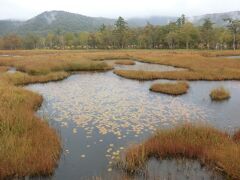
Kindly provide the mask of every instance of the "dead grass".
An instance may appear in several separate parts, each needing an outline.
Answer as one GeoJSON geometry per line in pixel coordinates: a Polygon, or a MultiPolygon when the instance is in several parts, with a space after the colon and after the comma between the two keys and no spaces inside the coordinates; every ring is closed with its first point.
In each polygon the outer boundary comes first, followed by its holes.
{"type": "Polygon", "coordinates": [[[211,99],[214,101],[218,101],[225,100],[230,98],[230,94],[228,90],[227,90],[222,87],[214,89],[213,89],[210,94],[211,99]]]}
{"type": "Polygon", "coordinates": [[[199,81],[203,81],[201,80],[208,81],[213,81],[234,80],[240,80],[240,71],[238,70],[228,69],[220,70],[216,70],[211,70],[191,71],[185,70],[187,71],[177,71],[159,72],[147,71],[127,70],[114,70],[114,73],[122,77],[130,79],[139,80],[154,80],[161,79],[172,80],[176,80],[199,81]]]}
{"type": "Polygon", "coordinates": [[[20,88],[5,84],[4,86],[0,86],[0,135],[0,179],[11,177],[20,177],[30,175],[48,175],[52,173],[57,163],[60,153],[60,141],[55,130],[49,127],[48,124],[35,116],[34,112],[41,103],[43,99],[38,95],[20,88]]]}
{"type": "Polygon", "coordinates": [[[119,60],[115,61],[115,64],[122,65],[133,65],[137,64],[133,61],[129,60],[119,60]]]}
{"type": "Polygon", "coordinates": [[[184,82],[178,82],[174,83],[159,83],[153,84],[150,88],[151,91],[167,94],[172,95],[181,95],[187,93],[187,92],[189,88],[189,87],[188,83],[184,82]]]}
{"type": "Polygon", "coordinates": [[[8,67],[4,66],[0,66],[0,73],[2,73],[8,71],[8,67]]]}
{"type": "Polygon", "coordinates": [[[146,141],[142,144],[131,147],[127,149],[125,157],[123,160],[122,165],[128,172],[134,173],[138,169],[145,165],[149,158],[153,157],[161,159],[170,158],[183,158],[196,159],[200,161],[201,163],[221,172],[226,173],[230,177],[234,179],[240,179],[240,145],[234,142],[229,135],[211,127],[190,125],[185,125],[174,129],[162,130],[158,131],[155,135],[146,141]]]}

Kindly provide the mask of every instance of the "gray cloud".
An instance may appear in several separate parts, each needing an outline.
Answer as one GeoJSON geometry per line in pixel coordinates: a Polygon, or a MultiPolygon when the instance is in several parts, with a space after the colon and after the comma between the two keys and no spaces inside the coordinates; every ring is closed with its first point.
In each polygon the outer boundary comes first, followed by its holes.
{"type": "Polygon", "coordinates": [[[156,15],[179,16],[184,13],[188,16],[197,15],[208,13],[223,12],[236,10],[240,10],[240,5],[239,0],[140,0],[123,0],[119,1],[109,0],[69,0],[65,1],[55,0],[43,0],[39,1],[25,0],[0,0],[0,19],[27,19],[32,17],[44,11],[49,10],[63,10],[90,16],[95,16],[110,17],[114,18],[118,16],[129,17],[140,17],[156,15]]]}

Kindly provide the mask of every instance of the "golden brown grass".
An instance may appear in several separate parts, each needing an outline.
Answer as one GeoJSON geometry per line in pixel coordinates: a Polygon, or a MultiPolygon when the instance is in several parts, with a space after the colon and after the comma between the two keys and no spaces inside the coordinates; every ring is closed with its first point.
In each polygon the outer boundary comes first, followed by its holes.
{"type": "Polygon", "coordinates": [[[215,169],[225,173],[230,177],[234,179],[240,179],[240,145],[235,142],[230,136],[216,129],[205,126],[185,125],[183,126],[166,130],[161,130],[157,132],[154,136],[147,140],[142,144],[131,147],[127,149],[125,157],[123,160],[122,164],[125,169],[130,172],[135,172],[138,168],[143,167],[149,158],[153,157],[161,159],[170,158],[182,158],[197,159],[203,164],[215,169]]]}
{"type": "Polygon", "coordinates": [[[9,85],[4,84],[4,86],[0,86],[0,135],[0,179],[8,177],[20,177],[30,175],[47,175],[52,173],[57,163],[60,153],[60,141],[55,130],[49,128],[48,124],[35,116],[33,111],[41,104],[42,100],[41,96],[23,89],[9,85]]]}
{"type": "Polygon", "coordinates": [[[4,66],[0,66],[0,73],[2,73],[8,71],[8,67],[4,66]]]}
{"type": "Polygon", "coordinates": [[[214,89],[213,89],[210,94],[211,99],[215,101],[219,101],[228,99],[230,98],[230,94],[228,90],[227,90],[222,87],[214,89]]]}
{"type": "Polygon", "coordinates": [[[137,64],[133,61],[129,60],[119,60],[115,61],[115,64],[124,65],[133,65],[137,64]]]}
{"type": "Polygon", "coordinates": [[[199,81],[203,80],[208,81],[213,81],[234,80],[240,80],[240,71],[238,70],[227,69],[223,70],[211,70],[191,71],[185,70],[187,71],[178,71],[158,72],[147,71],[127,70],[114,70],[114,73],[122,77],[130,79],[139,80],[154,80],[159,79],[174,80],[178,80],[199,81]]]}
{"type": "Polygon", "coordinates": [[[151,91],[158,92],[171,95],[181,95],[187,93],[187,92],[189,88],[189,86],[187,82],[177,82],[175,83],[159,83],[153,84],[150,88],[151,91]]]}

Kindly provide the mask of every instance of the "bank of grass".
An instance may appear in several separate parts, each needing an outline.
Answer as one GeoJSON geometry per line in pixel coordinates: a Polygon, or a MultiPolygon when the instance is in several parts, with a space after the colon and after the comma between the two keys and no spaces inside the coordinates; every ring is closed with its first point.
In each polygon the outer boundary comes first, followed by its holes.
{"type": "Polygon", "coordinates": [[[139,145],[133,146],[126,150],[125,156],[120,164],[127,172],[133,173],[137,171],[142,168],[149,159],[153,157],[161,159],[172,158],[184,158],[195,159],[199,160],[202,164],[226,174],[228,176],[233,179],[240,179],[240,144],[236,143],[229,135],[218,130],[210,127],[199,125],[201,126],[191,125],[184,125],[173,129],[163,130],[159,130],[154,136],[147,140],[143,143],[139,145]]]}
{"type": "Polygon", "coordinates": [[[222,87],[218,87],[220,88],[216,88],[211,91],[210,96],[213,101],[220,101],[225,100],[230,98],[230,94],[229,91],[222,87]]]}
{"type": "Polygon", "coordinates": [[[31,175],[50,175],[53,171],[56,165],[61,151],[60,140],[55,130],[49,127],[47,123],[35,116],[35,111],[41,104],[42,100],[41,96],[26,90],[4,83],[6,84],[0,86],[0,136],[0,179],[26,176],[31,175]]]}
{"type": "Polygon", "coordinates": [[[189,86],[187,82],[177,82],[175,83],[157,83],[153,84],[150,88],[151,91],[156,92],[172,95],[181,95],[187,93],[187,92],[189,88],[189,86]]]}
{"type": "Polygon", "coordinates": [[[185,81],[183,80],[192,81],[214,81],[235,80],[240,80],[240,71],[236,69],[237,70],[230,69],[216,70],[212,69],[212,70],[191,71],[187,70],[183,71],[171,71],[163,72],[155,71],[157,72],[149,71],[128,70],[114,70],[114,73],[122,77],[130,79],[139,80],[143,81],[150,80],[164,79],[169,80],[180,80],[185,81]]]}
{"type": "Polygon", "coordinates": [[[135,65],[136,63],[134,61],[130,60],[119,60],[115,61],[115,64],[122,65],[135,65]]]}

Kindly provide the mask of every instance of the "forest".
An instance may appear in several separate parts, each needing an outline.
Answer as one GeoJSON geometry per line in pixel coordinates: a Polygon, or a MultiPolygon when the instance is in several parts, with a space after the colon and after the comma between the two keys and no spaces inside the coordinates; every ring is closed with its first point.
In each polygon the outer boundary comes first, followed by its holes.
{"type": "Polygon", "coordinates": [[[8,49],[12,50],[21,49],[209,49],[219,50],[228,49],[240,49],[240,20],[228,19],[224,19],[226,26],[222,27],[218,27],[209,19],[205,19],[203,24],[198,26],[187,21],[185,15],[180,16],[176,22],[170,22],[169,24],[162,26],[155,26],[149,23],[144,27],[129,27],[126,21],[121,17],[118,18],[113,26],[107,26],[103,24],[96,32],[82,32],[76,33],[68,32],[64,32],[60,29],[45,35],[41,35],[32,33],[22,36],[13,33],[0,37],[0,49],[8,49]]]}

